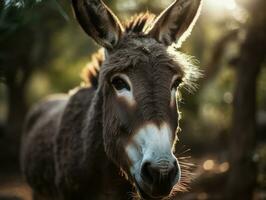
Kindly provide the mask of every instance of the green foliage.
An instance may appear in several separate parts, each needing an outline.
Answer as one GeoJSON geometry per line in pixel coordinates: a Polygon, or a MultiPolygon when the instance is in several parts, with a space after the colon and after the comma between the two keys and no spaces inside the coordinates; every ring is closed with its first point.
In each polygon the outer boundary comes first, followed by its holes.
{"type": "Polygon", "coordinates": [[[7,7],[28,7],[32,6],[37,3],[39,3],[43,0],[4,0],[4,6],[7,7]]]}

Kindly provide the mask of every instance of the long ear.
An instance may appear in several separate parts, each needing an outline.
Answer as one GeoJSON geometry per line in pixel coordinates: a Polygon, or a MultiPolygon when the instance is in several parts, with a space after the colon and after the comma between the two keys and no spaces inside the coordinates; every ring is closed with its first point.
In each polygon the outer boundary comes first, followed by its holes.
{"type": "Polygon", "coordinates": [[[118,42],[121,36],[123,29],[121,24],[118,19],[104,3],[100,0],[72,0],[72,2],[76,17],[80,24],[87,34],[93,38],[97,43],[104,47],[108,49],[112,49],[118,42]]]}
{"type": "Polygon", "coordinates": [[[159,15],[156,19],[148,34],[155,38],[158,41],[166,45],[170,45],[174,42],[178,42],[179,46],[185,40],[190,33],[199,15],[200,11],[201,4],[201,0],[175,0],[172,4],[159,15]]]}

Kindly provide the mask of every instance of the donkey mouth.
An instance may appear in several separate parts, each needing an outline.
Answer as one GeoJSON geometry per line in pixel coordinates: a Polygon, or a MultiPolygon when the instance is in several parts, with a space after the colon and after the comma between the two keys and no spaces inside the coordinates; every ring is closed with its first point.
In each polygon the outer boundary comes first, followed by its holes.
{"type": "Polygon", "coordinates": [[[154,196],[150,194],[143,189],[142,188],[135,179],[135,185],[136,189],[142,200],[161,200],[166,197],[169,195],[158,196],[154,196]]]}

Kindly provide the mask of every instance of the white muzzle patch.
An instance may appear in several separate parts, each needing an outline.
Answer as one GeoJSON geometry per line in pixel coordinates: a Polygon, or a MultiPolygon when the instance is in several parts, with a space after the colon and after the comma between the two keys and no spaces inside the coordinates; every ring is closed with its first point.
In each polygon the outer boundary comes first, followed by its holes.
{"type": "Polygon", "coordinates": [[[172,148],[173,142],[173,132],[168,124],[164,122],[159,127],[155,124],[150,122],[141,127],[134,136],[131,141],[126,147],[126,152],[132,164],[130,171],[133,175],[138,174],[141,166],[142,161],[147,159],[156,160],[167,159],[173,156],[172,148]]]}

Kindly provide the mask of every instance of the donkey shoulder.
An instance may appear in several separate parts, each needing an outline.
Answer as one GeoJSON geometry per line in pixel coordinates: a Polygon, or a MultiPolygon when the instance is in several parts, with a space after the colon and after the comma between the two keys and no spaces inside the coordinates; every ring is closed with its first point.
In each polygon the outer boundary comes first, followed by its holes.
{"type": "MultiPolygon", "coordinates": [[[[65,126],[66,121],[71,123],[71,121],[66,120],[66,116],[78,115],[84,107],[82,109],[83,102],[88,100],[93,92],[91,89],[80,88],[74,94],[68,95],[53,95],[38,103],[31,109],[27,117],[24,129],[21,158],[21,163],[23,172],[26,177],[27,181],[36,192],[43,195],[56,196],[57,194],[55,178],[57,173],[55,169],[55,140],[58,132],[60,132],[61,128],[65,126]],[[88,96],[87,100],[85,96],[88,96]]],[[[62,148],[68,149],[68,146],[62,148]]],[[[73,124],[69,124],[71,127],[73,124]]]]}
{"type": "Polygon", "coordinates": [[[81,181],[79,180],[85,177],[79,164],[82,160],[81,158],[83,154],[83,146],[82,131],[86,117],[86,115],[90,107],[93,97],[95,93],[95,88],[92,87],[88,88],[83,88],[79,89],[70,97],[64,110],[61,118],[57,133],[56,132],[54,144],[56,175],[56,183],[60,190],[71,190],[65,188],[70,184],[72,189],[79,186],[76,185],[81,181]]]}
{"type": "Polygon", "coordinates": [[[55,134],[57,125],[58,125],[61,113],[65,106],[68,98],[66,95],[62,96],[57,95],[48,98],[35,105],[30,111],[27,116],[26,122],[24,127],[24,131],[22,140],[21,159],[21,164],[23,173],[26,177],[27,181],[36,192],[40,193],[44,193],[55,194],[56,192],[54,185],[53,185],[55,173],[54,168],[53,145],[53,138],[55,134]]]}
{"type": "Polygon", "coordinates": [[[63,111],[58,129],[57,135],[60,135],[59,141],[62,137],[67,136],[74,136],[74,137],[78,136],[81,132],[81,131],[83,124],[84,118],[90,106],[95,90],[95,89],[90,87],[88,88],[81,88],[75,89],[74,94],[71,94],[69,99],[63,111]]]}
{"type": "Polygon", "coordinates": [[[73,90],[72,91],[70,95],[64,94],[59,94],[51,95],[47,97],[46,98],[35,105],[33,107],[29,112],[27,116],[24,131],[26,133],[30,132],[39,122],[40,120],[42,125],[48,121],[53,120],[57,121],[57,126],[59,126],[55,128],[59,128],[61,120],[62,117],[67,118],[65,117],[69,114],[70,116],[74,112],[80,112],[83,107],[84,110],[83,104],[90,100],[93,93],[93,90],[89,88],[77,88],[73,90]]]}
{"type": "Polygon", "coordinates": [[[26,134],[34,128],[39,122],[40,121],[44,122],[45,120],[46,122],[45,117],[48,117],[47,120],[52,118],[49,117],[57,115],[57,113],[62,113],[62,109],[63,110],[68,99],[68,95],[63,94],[57,95],[52,95],[42,100],[36,104],[32,107],[27,115],[24,130],[26,134]]]}

